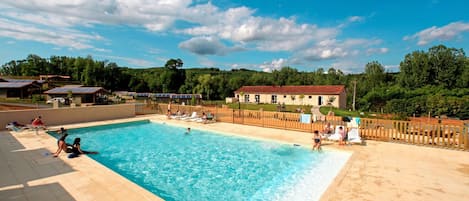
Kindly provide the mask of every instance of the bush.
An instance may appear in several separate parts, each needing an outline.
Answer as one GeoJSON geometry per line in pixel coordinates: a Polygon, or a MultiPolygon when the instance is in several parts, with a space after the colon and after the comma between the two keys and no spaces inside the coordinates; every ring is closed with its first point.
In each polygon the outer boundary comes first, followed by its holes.
{"type": "Polygon", "coordinates": [[[45,96],[43,95],[38,94],[34,94],[33,96],[32,94],[32,102],[34,103],[38,102],[42,102],[45,101],[45,96]]]}

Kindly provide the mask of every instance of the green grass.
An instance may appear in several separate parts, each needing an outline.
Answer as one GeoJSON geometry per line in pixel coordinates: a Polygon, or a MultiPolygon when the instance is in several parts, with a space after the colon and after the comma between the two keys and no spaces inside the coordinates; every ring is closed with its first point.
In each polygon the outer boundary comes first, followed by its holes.
{"type": "MultiPolygon", "coordinates": [[[[335,116],[340,116],[345,117],[343,116],[354,117],[360,117],[373,118],[377,118],[371,113],[369,113],[363,112],[364,115],[360,115],[360,112],[362,111],[350,111],[345,109],[341,109],[332,107],[332,110],[335,114],[335,116]]],[[[331,108],[327,106],[322,106],[324,107],[320,107],[320,112],[326,116],[331,109],[331,108]]]]}
{"type": "Polygon", "coordinates": [[[7,103],[21,103],[26,104],[37,103],[35,102],[40,103],[45,103],[45,101],[39,101],[33,102],[33,100],[31,99],[25,99],[9,98],[0,98],[0,102],[7,103]]]}

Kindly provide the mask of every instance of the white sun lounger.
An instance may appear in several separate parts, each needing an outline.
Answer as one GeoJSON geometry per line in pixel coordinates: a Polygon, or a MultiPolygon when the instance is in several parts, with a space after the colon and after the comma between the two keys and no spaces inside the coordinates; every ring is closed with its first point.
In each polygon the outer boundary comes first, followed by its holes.
{"type": "Polygon", "coordinates": [[[341,128],[346,129],[342,126],[336,126],[334,134],[331,135],[327,137],[328,140],[337,141],[338,141],[342,138],[342,134],[341,136],[339,132],[339,127],[343,127],[341,128]]]}
{"type": "Polygon", "coordinates": [[[6,129],[11,130],[16,132],[20,132],[24,130],[24,129],[28,129],[28,127],[20,126],[21,127],[10,124],[8,124],[6,127],[6,129]]]}
{"type": "Polygon", "coordinates": [[[361,138],[359,134],[359,130],[357,128],[353,128],[348,132],[348,136],[347,141],[351,143],[362,143],[362,142],[361,138]]]}
{"type": "Polygon", "coordinates": [[[191,121],[189,120],[193,119],[197,118],[197,112],[193,112],[191,116],[182,118],[180,118],[180,120],[191,121]]]}

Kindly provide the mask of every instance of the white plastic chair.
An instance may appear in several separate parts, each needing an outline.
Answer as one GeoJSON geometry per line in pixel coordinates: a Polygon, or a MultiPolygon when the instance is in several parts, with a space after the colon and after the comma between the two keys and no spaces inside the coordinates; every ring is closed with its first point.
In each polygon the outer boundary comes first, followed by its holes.
{"type": "Polygon", "coordinates": [[[335,133],[326,138],[329,140],[335,141],[339,141],[342,137],[342,136],[339,132],[339,127],[342,127],[344,129],[346,128],[342,126],[337,125],[339,126],[336,126],[335,131],[335,133]]]}
{"type": "Polygon", "coordinates": [[[358,128],[353,128],[348,132],[348,136],[347,141],[350,143],[362,143],[361,137],[360,137],[358,128]]]}
{"type": "Polygon", "coordinates": [[[197,112],[193,112],[191,116],[182,118],[179,119],[181,120],[185,120],[186,121],[197,118],[197,112]]]}

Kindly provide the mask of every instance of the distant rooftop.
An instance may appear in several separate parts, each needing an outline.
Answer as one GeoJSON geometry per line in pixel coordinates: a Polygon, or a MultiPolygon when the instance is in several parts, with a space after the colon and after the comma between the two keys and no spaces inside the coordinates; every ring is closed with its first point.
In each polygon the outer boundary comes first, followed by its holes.
{"type": "Polygon", "coordinates": [[[79,86],[71,87],[70,85],[66,87],[59,87],[43,92],[46,94],[68,94],[71,90],[71,93],[76,94],[92,94],[104,89],[101,87],[87,87],[79,86]]]}
{"type": "Polygon", "coordinates": [[[0,88],[21,88],[32,84],[32,82],[0,82],[0,88]]]}
{"type": "Polygon", "coordinates": [[[41,80],[53,78],[69,79],[71,78],[70,76],[62,75],[40,75],[39,78],[41,80]]]}

